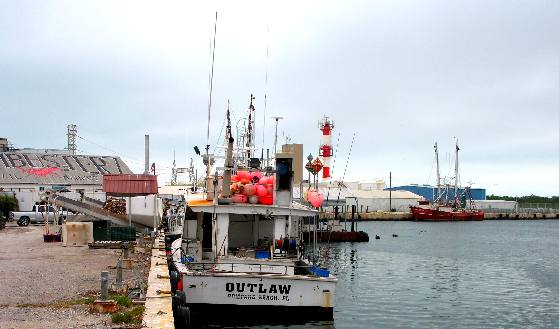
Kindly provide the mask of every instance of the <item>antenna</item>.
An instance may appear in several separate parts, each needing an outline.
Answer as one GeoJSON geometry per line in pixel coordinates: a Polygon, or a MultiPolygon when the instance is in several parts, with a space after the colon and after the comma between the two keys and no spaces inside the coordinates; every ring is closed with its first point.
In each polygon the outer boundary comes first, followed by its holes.
{"type": "Polygon", "coordinates": [[[77,130],[77,125],[73,124],[69,124],[67,127],[67,137],[68,141],[67,148],[69,150],[70,154],[75,155],[76,153],[77,148],[76,144],[77,130]]]}
{"type": "Polygon", "coordinates": [[[209,92],[208,111],[208,116],[207,137],[207,147],[209,150],[209,136],[210,132],[211,110],[212,101],[213,83],[214,70],[215,56],[216,35],[217,29],[217,18],[218,12],[216,11],[215,15],[214,32],[213,41],[212,54],[212,58],[210,76],[210,88],[209,92]]]}
{"type": "MultiPolygon", "coordinates": [[[[217,21],[218,13],[216,10],[215,16],[214,31],[213,42],[212,55],[212,59],[210,75],[210,85],[208,107],[208,118],[207,133],[206,156],[208,160],[206,167],[206,191],[209,191],[211,182],[210,181],[211,167],[211,163],[209,155],[209,137],[210,133],[211,111],[212,98],[213,86],[214,66],[215,60],[215,50],[217,27],[217,21]]],[[[208,200],[210,196],[208,192],[208,200]]]]}
{"type": "Polygon", "coordinates": [[[267,28],[267,34],[266,55],[266,65],[265,78],[264,99],[264,112],[263,119],[262,140],[262,153],[265,146],[265,136],[266,120],[267,100],[267,96],[268,74],[269,52],[269,43],[268,45],[269,37],[269,25],[267,28]]]}

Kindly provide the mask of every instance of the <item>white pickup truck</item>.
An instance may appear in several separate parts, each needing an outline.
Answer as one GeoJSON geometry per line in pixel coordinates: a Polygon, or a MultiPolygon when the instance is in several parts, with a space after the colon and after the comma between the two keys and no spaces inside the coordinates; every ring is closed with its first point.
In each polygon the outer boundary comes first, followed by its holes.
{"type": "MultiPolygon", "coordinates": [[[[46,205],[34,205],[32,211],[20,212],[9,212],[10,220],[17,220],[17,224],[20,226],[27,226],[31,223],[44,223],[47,218],[49,222],[54,222],[54,207],[49,206],[48,212],[46,205]]],[[[63,209],[59,207],[58,212],[59,221],[60,221],[74,215],[73,213],[63,209]]]]}

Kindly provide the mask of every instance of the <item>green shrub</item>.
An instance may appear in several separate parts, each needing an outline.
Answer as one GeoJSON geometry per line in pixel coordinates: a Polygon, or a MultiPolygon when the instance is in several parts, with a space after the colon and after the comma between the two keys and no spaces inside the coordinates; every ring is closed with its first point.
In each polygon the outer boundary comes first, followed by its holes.
{"type": "Polygon", "coordinates": [[[138,306],[140,307],[136,307],[129,311],[124,312],[120,312],[112,314],[111,317],[112,322],[116,324],[122,323],[133,324],[141,324],[141,320],[143,313],[145,309],[143,306],[138,306]]]}
{"type": "Polygon", "coordinates": [[[0,217],[5,216],[7,219],[10,212],[18,209],[18,201],[15,196],[11,195],[4,194],[0,194],[0,217]]]}
{"type": "Polygon", "coordinates": [[[129,307],[132,305],[132,301],[126,296],[118,295],[114,295],[109,298],[116,301],[118,305],[125,307],[129,307]]]}

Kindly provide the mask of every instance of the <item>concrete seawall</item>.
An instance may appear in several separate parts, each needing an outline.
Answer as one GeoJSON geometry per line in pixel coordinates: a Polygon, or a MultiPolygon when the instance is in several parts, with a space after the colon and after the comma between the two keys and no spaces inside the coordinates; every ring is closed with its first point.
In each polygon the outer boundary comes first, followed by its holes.
{"type": "MultiPolygon", "coordinates": [[[[484,220],[536,220],[559,219],[559,213],[485,213],[484,220]]],[[[411,213],[407,212],[371,212],[369,213],[359,213],[360,219],[357,221],[413,221],[411,213]]],[[[347,221],[351,219],[351,213],[340,213],[339,218],[343,221],[344,217],[347,221]]],[[[321,218],[333,218],[333,213],[321,213],[321,218]]]]}

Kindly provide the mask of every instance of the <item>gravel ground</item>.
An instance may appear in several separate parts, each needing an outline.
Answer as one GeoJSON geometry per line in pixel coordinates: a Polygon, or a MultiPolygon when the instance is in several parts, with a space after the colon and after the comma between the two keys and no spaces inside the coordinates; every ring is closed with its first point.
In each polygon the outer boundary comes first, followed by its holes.
{"type": "MultiPolygon", "coordinates": [[[[122,251],[106,249],[90,249],[86,247],[63,247],[61,243],[43,243],[43,226],[20,227],[12,221],[0,233],[0,328],[111,328],[109,315],[90,314],[88,306],[82,305],[62,308],[45,306],[56,302],[76,300],[100,291],[100,271],[109,270],[109,278],[111,282],[115,280],[117,270],[109,268],[114,266],[122,251]]],[[[135,252],[130,257],[140,262],[135,262],[135,270],[123,270],[124,281],[132,287],[148,275],[149,269],[144,255],[135,252]]]]}
{"type": "Polygon", "coordinates": [[[0,328],[81,328],[111,328],[111,320],[109,316],[104,314],[95,314],[89,313],[87,307],[83,306],[68,308],[62,308],[58,309],[45,307],[10,307],[0,307],[0,328]]]}

